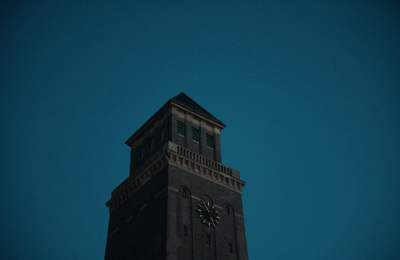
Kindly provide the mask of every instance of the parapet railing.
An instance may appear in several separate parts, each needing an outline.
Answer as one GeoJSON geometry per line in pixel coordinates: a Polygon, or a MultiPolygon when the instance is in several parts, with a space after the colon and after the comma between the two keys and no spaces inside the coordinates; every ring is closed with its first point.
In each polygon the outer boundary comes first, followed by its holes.
{"type": "Polygon", "coordinates": [[[211,160],[197,153],[191,151],[187,149],[176,144],[170,142],[169,145],[168,149],[174,151],[180,155],[187,158],[195,161],[208,167],[212,169],[223,173],[238,179],[240,178],[240,173],[237,171],[224,165],[213,160],[211,160]]]}
{"type": "Polygon", "coordinates": [[[167,150],[173,151],[181,156],[194,161],[205,166],[210,168],[214,170],[225,174],[237,179],[240,179],[240,173],[237,171],[224,165],[213,160],[208,159],[201,155],[191,151],[172,142],[169,142],[162,147],[136,170],[133,174],[126,179],[116,188],[111,193],[112,197],[117,194],[127,186],[134,179],[138,176],[156,160],[161,154],[167,150]]]}

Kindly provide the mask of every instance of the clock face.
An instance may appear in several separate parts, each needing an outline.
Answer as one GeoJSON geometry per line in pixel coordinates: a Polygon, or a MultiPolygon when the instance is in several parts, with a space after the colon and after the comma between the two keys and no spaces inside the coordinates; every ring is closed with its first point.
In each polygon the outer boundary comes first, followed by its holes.
{"type": "Polygon", "coordinates": [[[213,205],[209,202],[202,202],[198,204],[197,212],[198,212],[199,217],[205,225],[214,227],[219,224],[220,218],[218,215],[218,211],[216,210],[214,205],[213,205]]]}

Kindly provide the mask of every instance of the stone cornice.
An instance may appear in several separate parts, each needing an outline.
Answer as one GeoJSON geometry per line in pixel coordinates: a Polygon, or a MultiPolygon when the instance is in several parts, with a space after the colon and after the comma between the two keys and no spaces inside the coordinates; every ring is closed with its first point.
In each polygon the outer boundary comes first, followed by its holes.
{"type": "Polygon", "coordinates": [[[245,184],[245,182],[239,179],[239,172],[214,161],[206,159],[202,156],[177,145],[171,142],[169,142],[165,145],[131,176],[121,183],[112,193],[112,197],[105,205],[110,209],[110,213],[117,208],[127,199],[139,189],[165,166],[169,164],[192,173],[202,178],[204,178],[241,194],[242,189],[245,184]]]}
{"type": "Polygon", "coordinates": [[[205,165],[194,160],[190,159],[168,149],[167,154],[168,163],[172,165],[182,169],[190,172],[198,176],[209,180],[213,182],[235,191],[241,193],[242,189],[245,184],[245,182],[239,179],[233,177],[227,174],[209,167],[205,165]]]}
{"type": "Polygon", "coordinates": [[[130,176],[117,187],[112,193],[111,199],[105,204],[111,212],[124,202],[126,200],[146,183],[156,174],[157,174],[160,169],[167,165],[168,161],[165,152],[154,159],[153,163],[149,164],[147,168],[143,169],[141,173],[137,177],[130,176]]]}

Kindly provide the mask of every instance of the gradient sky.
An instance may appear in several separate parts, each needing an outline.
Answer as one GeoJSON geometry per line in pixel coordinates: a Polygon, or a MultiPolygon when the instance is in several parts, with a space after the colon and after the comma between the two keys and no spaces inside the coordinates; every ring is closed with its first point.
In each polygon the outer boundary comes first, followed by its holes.
{"type": "Polygon", "coordinates": [[[221,134],[223,164],[238,170],[247,183],[243,191],[244,210],[249,257],[253,260],[344,259],[400,259],[400,4],[396,1],[308,1],[0,1],[0,103],[1,173],[0,258],[31,260],[104,259],[109,210],[105,206],[112,190],[129,175],[129,148],[123,143],[170,98],[183,91],[227,125],[221,134]]]}

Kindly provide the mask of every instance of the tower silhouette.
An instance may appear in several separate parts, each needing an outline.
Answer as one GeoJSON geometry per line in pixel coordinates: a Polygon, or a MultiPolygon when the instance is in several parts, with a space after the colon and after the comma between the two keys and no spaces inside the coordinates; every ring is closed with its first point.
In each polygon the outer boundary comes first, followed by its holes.
{"type": "Polygon", "coordinates": [[[245,182],[240,179],[240,172],[221,164],[220,131],[226,126],[184,93],[180,93],[165,104],[141,127],[125,143],[131,147],[130,175],[111,193],[111,198],[106,204],[110,211],[105,260],[128,259],[177,259],[181,260],[196,259],[206,260],[215,259],[234,259],[241,260],[248,259],[241,193],[245,182]]]}

